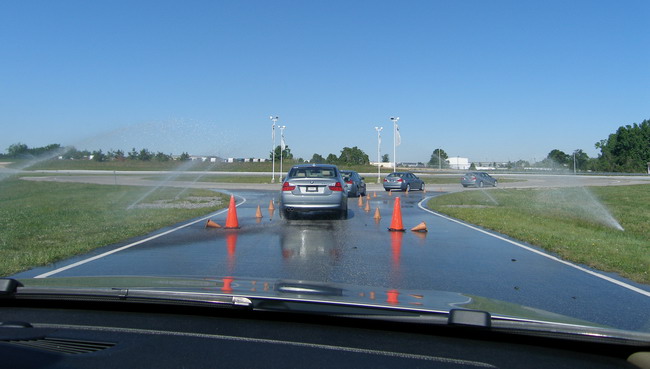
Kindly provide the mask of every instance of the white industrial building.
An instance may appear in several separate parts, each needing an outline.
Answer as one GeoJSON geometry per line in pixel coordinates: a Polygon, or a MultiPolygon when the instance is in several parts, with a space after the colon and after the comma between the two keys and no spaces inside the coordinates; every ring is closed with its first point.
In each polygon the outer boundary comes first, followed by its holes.
{"type": "Polygon", "coordinates": [[[449,158],[445,160],[449,163],[449,169],[467,170],[471,167],[470,166],[469,158],[455,157],[449,157],[449,158]]]}

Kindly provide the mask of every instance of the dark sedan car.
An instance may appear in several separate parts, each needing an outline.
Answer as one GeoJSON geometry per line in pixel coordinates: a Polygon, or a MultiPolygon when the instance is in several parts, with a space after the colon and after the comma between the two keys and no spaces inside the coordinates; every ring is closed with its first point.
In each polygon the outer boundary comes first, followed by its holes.
{"type": "Polygon", "coordinates": [[[341,170],[341,173],[344,178],[346,188],[348,192],[348,196],[351,197],[366,196],[366,184],[363,177],[360,176],[358,172],[350,170],[341,170]]]}
{"type": "Polygon", "coordinates": [[[483,187],[487,185],[495,187],[497,186],[497,180],[485,172],[470,172],[465,174],[461,179],[461,183],[463,187],[474,186],[479,187],[483,187]]]}
{"type": "Polygon", "coordinates": [[[409,191],[416,189],[420,190],[424,190],[425,186],[425,182],[412,173],[406,172],[396,172],[389,174],[385,179],[384,177],[383,186],[386,191],[395,190],[409,191]]]}

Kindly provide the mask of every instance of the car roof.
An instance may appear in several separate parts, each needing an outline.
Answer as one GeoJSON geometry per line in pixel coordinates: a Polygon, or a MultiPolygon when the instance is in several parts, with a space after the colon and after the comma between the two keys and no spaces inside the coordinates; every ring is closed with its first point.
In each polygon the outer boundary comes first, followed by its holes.
{"type": "Polygon", "coordinates": [[[338,168],[336,165],[330,164],[317,164],[313,163],[315,164],[298,164],[293,166],[292,168],[302,168],[317,167],[338,168]]]}

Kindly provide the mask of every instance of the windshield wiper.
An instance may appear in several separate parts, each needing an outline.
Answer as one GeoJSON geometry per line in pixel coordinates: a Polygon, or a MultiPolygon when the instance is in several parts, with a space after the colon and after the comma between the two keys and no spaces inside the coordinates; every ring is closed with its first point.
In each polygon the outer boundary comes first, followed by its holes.
{"type": "Polygon", "coordinates": [[[7,298],[67,301],[103,301],[107,302],[118,301],[123,301],[143,303],[161,303],[183,305],[206,305],[218,307],[252,308],[253,304],[249,298],[239,296],[217,295],[213,293],[207,293],[129,288],[99,288],[95,287],[89,288],[59,287],[34,287],[24,286],[14,279],[1,278],[0,283],[0,299],[7,298]]]}

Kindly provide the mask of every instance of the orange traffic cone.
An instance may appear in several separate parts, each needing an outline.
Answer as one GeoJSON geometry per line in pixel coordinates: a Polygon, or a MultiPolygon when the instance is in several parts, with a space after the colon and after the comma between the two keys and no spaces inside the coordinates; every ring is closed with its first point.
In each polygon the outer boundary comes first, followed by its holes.
{"type": "Polygon", "coordinates": [[[359,194],[358,201],[358,206],[361,207],[363,206],[363,200],[361,196],[359,194]]]}
{"type": "Polygon", "coordinates": [[[228,229],[236,229],[240,228],[238,222],[237,214],[236,209],[234,197],[235,196],[231,195],[229,207],[226,222],[225,228],[228,229]]]}
{"type": "Polygon", "coordinates": [[[270,202],[269,206],[269,210],[273,210],[275,209],[273,199],[271,199],[270,202]]]}
{"type": "Polygon", "coordinates": [[[393,215],[390,228],[387,230],[392,231],[397,231],[404,232],[405,230],[402,223],[401,206],[400,197],[396,197],[394,203],[394,208],[393,215]]]}
{"type": "Polygon", "coordinates": [[[256,212],[256,213],[255,217],[257,218],[261,218],[263,217],[260,207],[260,205],[258,205],[256,212]]]}
{"type": "Polygon", "coordinates": [[[373,193],[373,197],[376,198],[377,196],[377,194],[375,190],[373,193]]]}
{"type": "Polygon", "coordinates": [[[392,196],[392,190],[389,190],[389,196],[392,196]]]}
{"type": "Polygon", "coordinates": [[[221,226],[215,222],[210,219],[208,219],[205,225],[205,228],[209,228],[207,227],[214,228],[221,228],[221,226]]]}
{"type": "Polygon", "coordinates": [[[375,211],[374,218],[374,219],[378,220],[381,219],[379,208],[378,206],[375,211]]]}
{"type": "Polygon", "coordinates": [[[365,209],[364,207],[365,212],[369,212],[371,210],[370,207],[369,201],[366,201],[365,209]]]}
{"type": "Polygon", "coordinates": [[[425,222],[421,222],[421,223],[411,229],[411,231],[418,232],[428,232],[425,222]]]}

